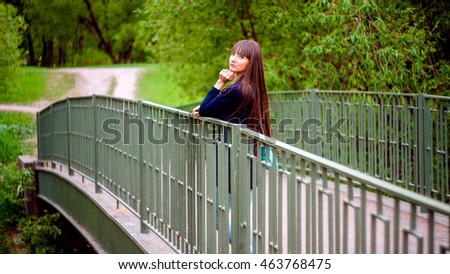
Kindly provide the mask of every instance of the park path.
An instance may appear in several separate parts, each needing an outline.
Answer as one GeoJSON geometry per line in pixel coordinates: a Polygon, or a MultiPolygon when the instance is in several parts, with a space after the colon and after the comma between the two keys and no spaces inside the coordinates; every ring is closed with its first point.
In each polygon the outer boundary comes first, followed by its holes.
{"type": "MultiPolygon", "coordinates": [[[[55,69],[55,72],[60,72],[74,74],[75,78],[75,87],[67,92],[61,99],[66,97],[85,96],[89,96],[94,94],[101,95],[111,95],[117,97],[129,99],[136,99],[136,86],[138,78],[143,69],[141,68],[64,68],[62,69],[55,69]]],[[[29,113],[34,114],[43,109],[52,103],[47,101],[39,101],[28,105],[6,104],[0,104],[0,111],[9,111],[29,113]]]]}

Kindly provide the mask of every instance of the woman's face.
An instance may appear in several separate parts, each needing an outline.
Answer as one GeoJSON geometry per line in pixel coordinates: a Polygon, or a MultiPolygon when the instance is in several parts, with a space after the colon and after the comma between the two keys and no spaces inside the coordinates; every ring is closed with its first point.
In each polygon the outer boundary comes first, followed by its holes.
{"type": "Polygon", "coordinates": [[[238,75],[242,74],[246,69],[249,62],[249,60],[248,58],[243,56],[238,53],[232,53],[229,59],[229,70],[238,75]]]}

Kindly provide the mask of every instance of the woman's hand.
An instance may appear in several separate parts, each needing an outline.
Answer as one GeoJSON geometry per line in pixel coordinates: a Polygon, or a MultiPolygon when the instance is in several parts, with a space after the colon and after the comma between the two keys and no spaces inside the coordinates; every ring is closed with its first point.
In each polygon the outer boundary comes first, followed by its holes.
{"type": "Polygon", "coordinates": [[[214,86],[216,88],[220,90],[227,82],[231,81],[236,77],[235,73],[234,73],[228,69],[222,69],[219,74],[219,78],[214,86]]]}
{"type": "Polygon", "coordinates": [[[227,69],[223,69],[219,74],[219,80],[224,82],[225,83],[226,83],[234,79],[235,77],[235,75],[231,70],[227,69]]]}
{"type": "Polygon", "coordinates": [[[199,116],[199,110],[200,106],[195,107],[192,111],[192,114],[194,118],[198,118],[199,116]]]}

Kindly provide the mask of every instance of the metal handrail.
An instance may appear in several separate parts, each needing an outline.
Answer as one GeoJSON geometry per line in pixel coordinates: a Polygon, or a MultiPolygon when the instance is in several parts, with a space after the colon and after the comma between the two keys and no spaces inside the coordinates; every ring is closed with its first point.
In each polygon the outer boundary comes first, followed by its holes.
{"type": "Polygon", "coordinates": [[[421,94],[345,91],[332,91],[306,90],[304,91],[269,92],[272,117],[278,121],[291,119],[292,123],[281,129],[275,126],[275,133],[278,139],[292,144],[297,147],[379,178],[410,190],[450,204],[450,137],[448,133],[450,112],[450,97],[421,94]],[[302,136],[310,136],[330,141],[310,144],[302,136]],[[304,128],[305,121],[319,121],[319,129],[304,128]],[[331,128],[338,123],[339,128],[331,128]],[[346,119],[340,125],[340,119],[346,119]],[[335,131],[330,133],[330,128],[335,131]],[[341,138],[336,140],[336,135],[341,138]]]}
{"type": "Polygon", "coordinates": [[[333,172],[338,172],[345,178],[350,178],[355,181],[366,184],[371,187],[400,198],[406,201],[414,201],[417,205],[445,215],[450,217],[450,206],[416,193],[410,191],[406,191],[405,189],[374,177],[329,160],[303,150],[297,148],[274,139],[269,138],[251,130],[243,128],[242,133],[252,138],[261,142],[267,142],[276,150],[282,150],[289,151],[293,154],[304,159],[309,162],[325,168],[333,172]]]}
{"type": "MultiPolygon", "coordinates": [[[[290,91],[277,91],[269,93],[272,117],[278,121],[288,119],[293,121],[290,127],[281,129],[277,127],[280,123],[273,125],[275,136],[285,142],[294,139],[293,145],[297,147],[379,178],[412,191],[423,194],[450,204],[450,137],[448,133],[450,110],[450,97],[422,94],[362,91],[318,90],[292,90],[290,91]],[[323,125],[328,122],[327,111],[331,116],[337,112],[343,112],[339,108],[346,104],[361,107],[373,108],[371,113],[356,113],[362,111],[354,108],[347,111],[346,115],[350,116],[343,126],[354,126],[355,130],[346,134],[347,142],[354,135],[359,135],[357,140],[352,139],[354,143],[351,147],[334,143],[333,152],[323,143],[310,146],[305,139],[292,138],[292,134],[298,136],[311,134],[316,138],[326,139],[330,137],[330,133],[323,131],[317,132],[305,131],[302,122],[313,120],[321,121],[323,125]],[[388,120],[401,130],[406,129],[412,131],[409,135],[400,140],[395,135],[393,140],[382,139],[391,137],[387,125],[383,125],[380,121],[373,121],[371,127],[365,126],[368,122],[370,114],[371,118],[388,120]],[[404,150],[406,154],[397,159],[398,166],[383,166],[379,164],[375,165],[379,156],[373,152],[377,149],[383,153],[385,158],[392,155],[397,156],[399,151],[404,150]],[[404,108],[403,112],[399,111],[392,112],[395,117],[388,117],[392,102],[392,98],[397,98],[397,108],[404,108]],[[371,101],[361,101],[357,98],[349,98],[350,95],[376,99],[371,101]],[[402,143],[395,148],[387,148],[388,144],[402,143]],[[362,142],[373,143],[372,151],[362,142]],[[368,136],[361,136],[359,128],[362,124],[362,131],[368,136]],[[326,108],[319,106],[328,102],[330,106],[326,108]],[[309,110],[301,112],[299,108],[309,107],[309,110]],[[407,116],[410,120],[402,119],[399,115],[407,116]],[[384,136],[383,138],[373,139],[377,136],[384,136]],[[319,99],[320,94],[324,99],[319,99]],[[361,149],[358,144],[363,144],[361,149]],[[279,99],[281,103],[277,106],[279,99]],[[432,104],[436,106],[434,110],[432,104]]],[[[201,104],[196,102],[178,108],[190,111],[194,105],[201,104]]],[[[387,158],[382,160],[387,163],[387,158]]]]}
{"type": "Polygon", "coordinates": [[[431,253],[448,252],[450,244],[450,206],[446,204],[401,188],[383,180],[254,132],[242,126],[208,118],[195,119],[189,112],[144,101],[135,101],[105,96],[67,98],[55,103],[38,113],[38,160],[68,165],[68,171],[76,170],[95,181],[95,191],[106,190],[141,219],[142,232],[152,229],[180,252],[187,253],[406,253],[431,253]],[[409,241],[412,236],[417,241],[409,241]],[[385,243],[378,247],[380,241],[385,243]]]}

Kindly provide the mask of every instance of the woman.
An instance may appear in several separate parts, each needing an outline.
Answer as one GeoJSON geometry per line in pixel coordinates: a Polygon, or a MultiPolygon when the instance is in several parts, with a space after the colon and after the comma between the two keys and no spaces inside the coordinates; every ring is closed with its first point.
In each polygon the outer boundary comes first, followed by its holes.
{"type": "Polygon", "coordinates": [[[221,70],[218,80],[208,93],[200,105],[193,109],[193,114],[195,118],[200,116],[217,118],[222,120],[240,124],[246,124],[248,128],[267,136],[272,137],[272,132],[270,124],[269,106],[263,67],[261,49],[257,42],[250,40],[241,40],[233,46],[229,60],[229,68],[221,70]],[[224,88],[229,81],[231,84],[224,88]]]}
{"type": "MultiPolygon", "coordinates": [[[[261,49],[257,42],[250,40],[241,40],[233,46],[229,60],[229,69],[223,69],[219,74],[218,80],[205,97],[200,105],[193,109],[193,113],[194,117],[204,116],[205,117],[211,117],[239,124],[246,124],[248,128],[267,136],[272,137],[272,132],[270,123],[269,106],[263,67],[261,49]],[[231,81],[231,84],[226,87],[224,86],[231,81]]],[[[252,222],[250,222],[250,253],[252,253],[253,244],[252,229],[252,222]]],[[[263,146],[262,153],[263,162],[265,159],[265,149],[263,146]]],[[[230,243],[231,241],[231,221],[229,231],[230,243]]],[[[250,206],[252,203],[252,194],[250,194],[250,206]]],[[[231,200],[229,200],[229,208],[231,208],[231,200]]],[[[251,180],[250,186],[252,190],[252,179],[251,180]]]]}

